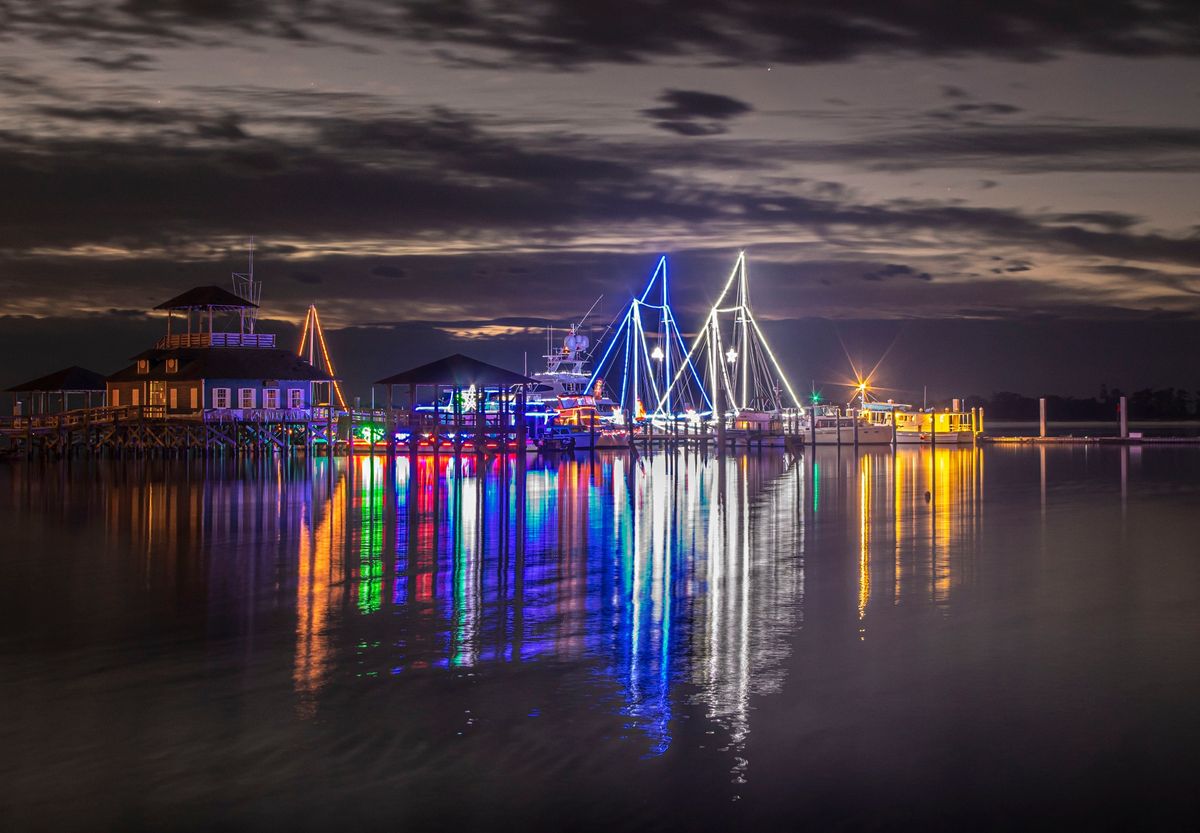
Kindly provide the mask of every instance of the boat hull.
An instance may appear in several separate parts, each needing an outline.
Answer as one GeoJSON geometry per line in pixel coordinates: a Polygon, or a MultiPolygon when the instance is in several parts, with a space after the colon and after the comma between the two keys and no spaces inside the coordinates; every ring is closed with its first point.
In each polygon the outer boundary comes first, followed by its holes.
{"type": "MultiPolygon", "coordinates": [[[[818,427],[814,433],[810,430],[804,432],[803,436],[805,444],[811,444],[815,441],[816,445],[853,445],[855,441],[855,431],[853,426],[841,426],[840,428],[830,427],[818,427]]],[[[857,441],[859,445],[883,445],[891,443],[891,431],[889,427],[866,424],[860,424],[857,434],[857,441]]]]}
{"type": "Polygon", "coordinates": [[[927,431],[897,431],[897,444],[923,444],[928,445],[933,443],[950,445],[967,444],[972,444],[974,440],[973,432],[967,431],[937,432],[936,437],[927,431]]]}

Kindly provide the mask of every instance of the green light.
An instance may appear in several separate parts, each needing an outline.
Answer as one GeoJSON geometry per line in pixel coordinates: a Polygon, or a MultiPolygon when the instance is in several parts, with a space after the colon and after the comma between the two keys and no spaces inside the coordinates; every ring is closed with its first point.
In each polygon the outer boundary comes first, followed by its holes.
{"type": "Polygon", "coordinates": [[[386,437],[386,429],[381,425],[373,423],[363,423],[355,427],[355,434],[358,439],[374,444],[383,442],[386,437]]]}
{"type": "Polygon", "coordinates": [[[810,400],[812,404],[819,404],[821,400],[821,396],[820,393],[814,390],[811,394],[810,400]]]}

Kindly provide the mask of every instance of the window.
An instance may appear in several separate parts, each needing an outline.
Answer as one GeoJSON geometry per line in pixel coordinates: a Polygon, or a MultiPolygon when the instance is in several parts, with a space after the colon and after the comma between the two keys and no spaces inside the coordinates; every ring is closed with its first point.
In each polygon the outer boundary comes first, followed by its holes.
{"type": "Polygon", "coordinates": [[[110,406],[113,407],[119,407],[120,403],[120,390],[116,388],[111,389],[110,406]]]}
{"type": "Polygon", "coordinates": [[[230,405],[230,388],[215,388],[213,391],[213,407],[216,409],[227,409],[230,405]]]}
{"type": "Polygon", "coordinates": [[[289,408],[298,409],[303,408],[303,390],[298,388],[288,389],[289,408]]]}
{"type": "Polygon", "coordinates": [[[140,392],[139,388],[134,387],[131,391],[131,405],[137,407],[140,403],[140,392]]]}
{"type": "Polygon", "coordinates": [[[199,390],[196,386],[190,389],[190,406],[191,410],[195,411],[199,409],[199,390]]]}
{"type": "Polygon", "coordinates": [[[279,408],[279,388],[268,388],[264,389],[263,404],[263,408],[274,409],[279,408]]]}
{"type": "Polygon", "coordinates": [[[253,388],[239,388],[239,408],[244,409],[252,409],[256,407],[256,390],[253,388]]]}
{"type": "Polygon", "coordinates": [[[141,374],[145,374],[149,372],[149,359],[137,359],[137,373],[141,374]]]}
{"type": "Polygon", "coordinates": [[[166,361],[166,373],[178,373],[178,358],[168,358],[166,361]]]}
{"type": "Polygon", "coordinates": [[[169,391],[169,406],[172,411],[178,409],[178,389],[173,387],[169,391]]]}

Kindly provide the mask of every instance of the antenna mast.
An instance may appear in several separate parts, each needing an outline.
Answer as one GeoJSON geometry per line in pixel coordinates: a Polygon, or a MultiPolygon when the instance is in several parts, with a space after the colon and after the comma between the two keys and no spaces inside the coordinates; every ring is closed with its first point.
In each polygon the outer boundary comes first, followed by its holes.
{"type": "Polygon", "coordinates": [[[232,274],[234,293],[255,306],[248,309],[242,309],[240,313],[241,325],[241,332],[245,334],[253,334],[259,310],[258,308],[261,301],[262,286],[261,282],[257,282],[254,277],[254,237],[249,239],[248,264],[248,271],[243,273],[236,272],[232,274]]]}

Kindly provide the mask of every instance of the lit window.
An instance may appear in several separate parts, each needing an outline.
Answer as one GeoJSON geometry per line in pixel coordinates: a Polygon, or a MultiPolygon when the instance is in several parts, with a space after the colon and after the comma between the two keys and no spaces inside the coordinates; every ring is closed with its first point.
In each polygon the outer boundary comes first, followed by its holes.
{"type": "Polygon", "coordinates": [[[303,390],[298,388],[288,389],[289,408],[298,409],[303,407],[303,390]]]}
{"type": "Polygon", "coordinates": [[[213,407],[216,409],[227,409],[230,405],[230,389],[226,388],[215,388],[213,391],[213,407]]]}
{"type": "Polygon", "coordinates": [[[135,387],[131,391],[131,405],[137,407],[140,403],[140,389],[135,387]]]}
{"type": "Polygon", "coordinates": [[[149,359],[139,359],[137,362],[137,373],[141,374],[145,374],[149,372],[149,359]]]}
{"type": "Polygon", "coordinates": [[[119,407],[120,403],[120,390],[115,388],[111,390],[110,403],[110,407],[119,407]]]}
{"type": "Polygon", "coordinates": [[[178,358],[170,358],[166,360],[166,373],[178,373],[178,358]]]}
{"type": "Polygon", "coordinates": [[[263,406],[264,408],[273,409],[279,408],[279,389],[275,388],[264,389],[263,406]]]}
{"type": "Polygon", "coordinates": [[[241,388],[239,391],[239,408],[244,409],[252,409],[256,407],[256,390],[253,388],[241,388]]]}

